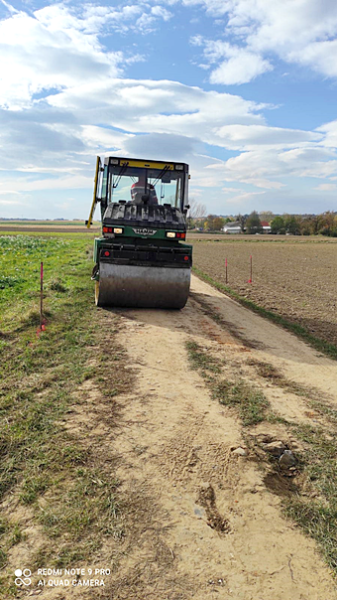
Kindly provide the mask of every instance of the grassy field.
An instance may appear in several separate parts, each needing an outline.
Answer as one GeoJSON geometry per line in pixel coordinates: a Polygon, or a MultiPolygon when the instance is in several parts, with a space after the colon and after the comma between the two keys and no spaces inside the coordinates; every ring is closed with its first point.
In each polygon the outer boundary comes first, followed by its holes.
{"type": "Polygon", "coordinates": [[[0,520],[0,564],[1,568],[0,598],[8,598],[16,596],[12,570],[12,559],[16,547],[26,540],[21,528],[20,505],[31,518],[30,529],[39,532],[29,565],[31,569],[40,564],[41,557],[52,566],[66,566],[73,562],[88,561],[97,551],[107,537],[115,534],[118,515],[118,483],[114,476],[113,463],[106,464],[97,458],[94,448],[66,427],[67,419],[74,409],[81,410],[81,398],[76,395],[83,384],[89,380],[108,389],[105,402],[112,403],[112,396],[128,385],[123,374],[124,355],[116,342],[116,330],[109,331],[109,340],[102,344],[93,297],[93,285],[90,279],[92,264],[92,241],[85,236],[51,236],[0,236],[1,264],[0,289],[0,373],[0,407],[2,426],[0,437],[1,464],[0,479],[0,494],[2,505],[0,520]],[[39,332],[39,279],[40,261],[44,261],[45,281],[44,307],[45,331],[39,332]],[[106,352],[110,353],[111,360],[106,366],[106,352]]]}
{"type": "Polygon", "coordinates": [[[66,225],[62,224],[44,224],[41,222],[37,223],[25,224],[20,223],[20,224],[0,224],[0,235],[8,233],[16,234],[21,233],[33,234],[36,233],[45,235],[49,235],[53,233],[61,233],[70,235],[76,233],[88,236],[89,237],[94,233],[97,235],[101,228],[95,223],[89,230],[85,227],[84,223],[80,224],[70,223],[66,225]]]}
{"type": "Polygon", "coordinates": [[[199,275],[207,277],[209,282],[225,287],[250,303],[252,309],[255,305],[301,328],[311,336],[337,347],[337,240],[322,238],[303,238],[283,236],[258,236],[232,238],[215,236],[203,239],[199,236],[187,238],[193,243],[194,264],[199,275]],[[252,256],[253,272],[252,284],[248,282],[250,278],[250,256],[252,256]],[[228,281],[226,284],[225,265],[225,258],[228,262],[228,281]]]}
{"type": "MultiPolygon", "coordinates": [[[[53,226],[62,227],[84,227],[84,220],[30,220],[0,219],[0,226],[4,228],[7,226],[16,226],[17,228],[31,226],[42,226],[55,227],[53,226]]],[[[99,225],[99,221],[94,221],[94,225],[99,225]]]]}

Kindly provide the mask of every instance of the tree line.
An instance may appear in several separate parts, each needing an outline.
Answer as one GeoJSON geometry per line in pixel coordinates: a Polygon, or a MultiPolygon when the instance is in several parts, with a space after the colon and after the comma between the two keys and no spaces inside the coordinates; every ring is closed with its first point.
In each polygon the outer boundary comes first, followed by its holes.
{"type": "Polygon", "coordinates": [[[323,235],[331,237],[337,237],[337,213],[330,211],[328,211],[318,215],[295,215],[275,216],[270,224],[272,233],[281,234],[288,233],[296,235],[323,235]]]}
{"type": "Polygon", "coordinates": [[[318,215],[275,215],[270,212],[264,212],[259,214],[257,211],[244,215],[239,214],[233,217],[223,217],[212,214],[205,216],[201,215],[206,213],[206,208],[204,205],[196,204],[191,207],[188,218],[188,228],[201,230],[207,232],[221,232],[227,223],[235,223],[240,226],[243,233],[253,234],[264,233],[262,222],[267,222],[270,226],[272,234],[313,235],[323,235],[333,237],[337,237],[337,212],[327,211],[318,215]]]}

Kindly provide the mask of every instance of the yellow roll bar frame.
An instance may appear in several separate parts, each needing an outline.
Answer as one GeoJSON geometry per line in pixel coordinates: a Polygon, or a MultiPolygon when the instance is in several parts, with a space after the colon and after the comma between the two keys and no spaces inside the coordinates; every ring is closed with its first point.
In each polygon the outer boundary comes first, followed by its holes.
{"type": "Polygon", "coordinates": [[[97,198],[98,175],[100,170],[101,160],[99,156],[97,156],[96,163],[96,169],[94,183],[93,199],[89,216],[87,223],[87,228],[90,228],[98,199],[97,198]]]}

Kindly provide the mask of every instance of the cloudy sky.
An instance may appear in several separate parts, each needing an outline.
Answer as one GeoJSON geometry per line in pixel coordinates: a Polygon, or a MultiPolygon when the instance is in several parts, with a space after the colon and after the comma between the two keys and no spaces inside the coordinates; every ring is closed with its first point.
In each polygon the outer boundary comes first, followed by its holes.
{"type": "Polygon", "coordinates": [[[337,0],[134,0],[78,2],[27,0],[10,2],[0,0],[0,217],[65,218],[86,218],[91,202],[95,156],[106,154],[183,161],[191,164],[190,196],[206,205],[208,213],[233,214],[269,210],[279,213],[314,213],[337,209],[337,0]]]}

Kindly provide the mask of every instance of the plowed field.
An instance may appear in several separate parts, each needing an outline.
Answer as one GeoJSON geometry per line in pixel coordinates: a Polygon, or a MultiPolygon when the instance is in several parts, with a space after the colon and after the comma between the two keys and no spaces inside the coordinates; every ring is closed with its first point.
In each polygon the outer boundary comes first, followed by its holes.
{"type": "Polygon", "coordinates": [[[219,283],[225,284],[225,259],[228,259],[228,286],[236,292],[261,306],[305,327],[307,331],[322,339],[337,344],[337,240],[308,239],[298,238],[269,240],[265,238],[215,239],[200,240],[189,237],[189,241],[193,242],[194,252],[194,265],[219,283]],[[253,262],[253,272],[252,283],[247,282],[250,278],[250,255],[253,262]]]}

